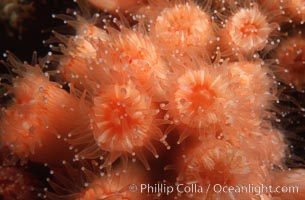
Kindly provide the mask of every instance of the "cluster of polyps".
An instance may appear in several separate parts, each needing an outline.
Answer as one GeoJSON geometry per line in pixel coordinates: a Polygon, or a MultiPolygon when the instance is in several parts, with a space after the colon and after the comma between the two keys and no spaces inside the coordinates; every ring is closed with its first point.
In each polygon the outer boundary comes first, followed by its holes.
{"type": "MultiPolygon", "coordinates": [[[[264,185],[299,186],[299,193],[291,193],[293,199],[304,199],[303,170],[287,171],[284,163],[286,148],[282,133],[272,126],[271,122],[274,118],[272,113],[274,101],[278,100],[277,84],[270,66],[271,62],[260,55],[267,54],[280,40],[272,41],[279,35],[280,25],[290,20],[284,14],[292,11],[293,6],[284,1],[266,3],[262,9],[261,2],[209,1],[203,9],[191,1],[155,1],[149,3],[134,1],[129,3],[117,1],[117,5],[100,4],[96,1],[92,1],[93,5],[117,15],[113,8],[121,4],[125,11],[132,7],[132,28],[126,21],[129,17],[103,19],[103,26],[98,25],[99,14],[88,20],[75,13],[75,18],[59,16],[75,28],[76,36],[64,36],[55,32],[55,37],[63,43],[53,49],[59,51],[59,55],[52,54],[46,58],[57,63],[60,79],[69,84],[69,92],[61,88],[59,84],[50,81],[39,67],[21,63],[9,55],[9,62],[18,76],[11,80],[13,85],[8,87],[8,91],[14,95],[14,102],[2,111],[1,128],[2,147],[9,149],[18,156],[32,161],[58,166],[58,161],[66,163],[83,159],[90,160],[99,160],[99,168],[108,175],[104,176],[93,175],[87,170],[83,170],[86,177],[69,185],[65,185],[66,178],[58,178],[59,183],[49,182],[57,194],[49,193],[50,199],[138,199],[167,198],[162,193],[155,196],[145,196],[126,191],[126,187],[131,184],[141,184],[145,175],[148,183],[163,181],[172,184],[197,184],[205,187],[211,184],[220,184],[224,186],[259,186],[264,185]],[[162,176],[162,180],[157,180],[161,173],[151,155],[161,160],[158,164],[168,169],[173,167],[175,176],[162,176]],[[149,170],[137,174],[133,168],[140,169],[129,162],[137,159],[149,170]],[[118,171],[126,171],[136,177],[134,183],[128,175],[122,174],[118,171]],[[273,15],[267,15],[267,10],[272,11],[273,15]]],[[[284,72],[275,72],[302,91],[303,83],[299,72],[304,72],[304,39],[299,36],[285,40],[271,55],[284,68],[290,68],[284,72]]],[[[276,197],[286,199],[286,194],[265,191],[259,195],[253,192],[239,194],[231,193],[218,193],[211,190],[206,193],[174,193],[168,198],[212,199],[271,199],[276,197]]],[[[299,19],[301,11],[291,19],[299,19]]]]}

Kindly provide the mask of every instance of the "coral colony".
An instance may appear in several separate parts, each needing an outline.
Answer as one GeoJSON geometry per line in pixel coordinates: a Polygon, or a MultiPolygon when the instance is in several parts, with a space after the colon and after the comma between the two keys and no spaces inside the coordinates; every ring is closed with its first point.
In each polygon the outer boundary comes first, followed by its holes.
{"type": "MultiPolygon", "coordinates": [[[[24,200],[40,199],[63,200],[126,200],[161,199],[256,200],[305,200],[305,169],[288,167],[286,160],[291,154],[285,131],[275,125],[279,115],[285,113],[288,106],[279,106],[285,90],[294,90],[303,93],[305,85],[305,37],[303,33],[305,17],[305,0],[259,0],[255,1],[211,0],[194,2],[190,0],[121,0],[113,1],[99,0],[78,1],[80,11],[75,10],[66,14],[53,14],[54,18],[60,19],[76,33],[72,35],[66,34],[65,30],[53,31],[53,36],[45,42],[53,49],[48,55],[38,60],[35,52],[32,63],[22,62],[11,53],[6,51],[3,66],[7,67],[10,73],[1,75],[2,95],[8,100],[2,105],[0,127],[1,141],[0,195],[3,200],[19,199],[24,200]],[[40,180],[24,170],[28,163],[35,163],[50,169],[47,180],[40,180]],[[99,12],[90,12],[94,6],[99,12]]],[[[301,103],[286,97],[287,105],[292,104],[295,113],[304,113],[301,103]]]]}

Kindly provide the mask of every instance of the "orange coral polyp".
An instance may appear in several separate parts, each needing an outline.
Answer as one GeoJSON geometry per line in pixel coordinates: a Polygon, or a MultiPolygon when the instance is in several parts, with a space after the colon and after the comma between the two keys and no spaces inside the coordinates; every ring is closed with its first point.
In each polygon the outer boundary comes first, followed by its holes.
{"type": "Polygon", "coordinates": [[[291,17],[294,21],[302,24],[305,23],[305,4],[304,0],[285,0],[284,3],[284,8],[288,11],[289,17],[291,17]]]}
{"type": "Polygon", "coordinates": [[[186,165],[184,169],[185,171],[181,171],[180,177],[186,178],[187,182],[202,182],[206,181],[206,183],[219,184],[225,185],[234,183],[234,181],[238,181],[234,174],[239,175],[245,175],[250,173],[250,167],[245,154],[228,143],[226,142],[214,140],[209,140],[209,143],[193,149],[186,153],[183,166],[186,165]],[[213,171],[215,173],[210,173],[213,171]]]}
{"type": "Polygon", "coordinates": [[[94,105],[91,110],[92,123],[95,139],[100,148],[108,151],[133,153],[137,148],[145,146],[154,138],[156,138],[156,134],[153,130],[157,128],[154,122],[154,118],[157,113],[151,101],[151,98],[138,90],[130,83],[121,85],[117,84],[109,86],[104,92],[94,98],[94,105]]]}
{"type": "Polygon", "coordinates": [[[44,74],[38,65],[34,67],[25,65],[25,71],[18,72],[20,77],[14,79],[13,87],[12,91],[14,95],[14,100],[19,104],[28,105],[32,104],[37,107],[41,111],[37,113],[44,113],[45,119],[51,127],[56,130],[57,134],[67,135],[69,131],[70,132],[74,125],[75,121],[81,118],[79,111],[79,103],[77,99],[62,89],[60,85],[54,82],[49,81],[49,77],[44,74]],[[58,118],[59,115],[62,118],[58,118]]]}
{"type": "Polygon", "coordinates": [[[76,199],[77,200],[86,200],[99,199],[120,200],[138,200],[143,199],[143,195],[139,194],[136,192],[133,193],[129,191],[124,189],[126,187],[130,185],[129,180],[131,179],[123,180],[127,175],[125,174],[121,174],[116,176],[118,177],[114,177],[117,175],[113,175],[112,177],[100,177],[100,180],[97,179],[96,181],[89,186],[88,190],[84,192],[84,193],[81,197],[76,199]]]}
{"type": "Polygon", "coordinates": [[[79,125],[79,123],[86,124],[83,120],[84,118],[80,110],[81,109],[80,105],[80,101],[78,99],[59,87],[54,86],[52,87],[46,88],[41,92],[43,93],[42,100],[43,98],[42,108],[47,116],[48,122],[56,131],[58,135],[65,137],[74,129],[76,125],[79,125]],[[60,118],[57,116],[61,116],[60,118]]]}
{"type": "Polygon", "coordinates": [[[187,98],[192,103],[191,107],[195,110],[204,109],[204,110],[209,108],[214,102],[214,100],[216,97],[216,95],[214,91],[206,85],[196,85],[191,89],[192,91],[192,93],[188,95],[187,95],[187,91],[183,90],[178,90],[175,95],[177,100],[179,99],[180,103],[178,107],[179,111],[180,105],[183,110],[183,108],[181,105],[182,105],[185,103],[185,99],[183,97],[187,96],[187,98]],[[182,96],[182,98],[179,97],[182,96]]]}
{"type": "Polygon", "coordinates": [[[89,71],[87,67],[88,65],[86,59],[78,57],[73,57],[75,58],[70,57],[61,60],[60,66],[59,69],[65,80],[71,83],[77,84],[77,86],[84,84],[84,77],[89,74],[89,71]]]}
{"type": "Polygon", "coordinates": [[[266,108],[271,106],[271,102],[277,99],[276,94],[276,87],[274,82],[271,76],[270,71],[267,66],[263,65],[263,61],[260,60],[256,61],[242,61],[230,63],[225,64],[223,67],[227,68],[231,87],[235,94],[240,100],[245,105],[250,109],[258,113],[266,108]]]}
{"type": "Polygon", "coordinates": [[[61,72],[65,80],[70,82],[74,84],[79,88],[86,83],[86,78],[89,74],[89,62],[96,58],[96,54],[97,54],[96,50],[92,44],[85,39],[80,37],[76,37],[74,38],[70,38],[67,48],[62,52],[66,55],[64,57],[60,58],[59,63],[59,69],[61,72]]]}
{"type": "Polygon", "coordinates": [[[25,70],[15,70],[18,75],[17,77],[13,79],[13,86],[11,89],[11,91],[14,95],[16,103],[21,104],[33,103],[33,102],[35,98],[33,98],[39,94],[39,89],[45,84],[48,79],[43,73],[40,67],[37,65],[33,67],[28,65],[25,65],[25,70]]]}
{"type": "Polygon", "coordinates": [[[128,187],[133,184],[138,185],[147,182],[147,177],[146,177],[143,169],[138,166],[134,165],[130,165],[127,169],[124,169],[120,166],[116,168],[110,173],[106,175],[102,176],[95,175],[97,176],[88,184],[88,188],[80,193],[79,197],[74,200],[90,200],[94,199],[125,200],[140,200],[144,199],[147,200],[149,199],[147,194],[136,191],[137,192],[131,192],[128,187]]]}
{"type": "Polygon", "coordinates": [[[107,33],[104,30],[93,24],[92,24],[85,19],[79,16],[77,16],[77,22],[73,21],[69,21],[68,23],[70,23],[73,27],[73,24],[75,27],[76,31],[76,35],[85,39],[90,42],[98,42],[98,40],[102,41],[106,41],[108,37],[107,33]],[[75,23],[78,25],[75,25],[74,24],[75,23]]]}
{"type": "Polygon", "coordinates": [[[93,45],[84,38],[76,37],[72,38],[69,39],[71,40],[68,46],[70,49],[70,50],[66,52],[71,56],[74,57],[76,56],[84,58],[92,59],[96,58],[96,54],[97,54],[96,50],[93,45]]]}
{"type": "Polygon", "coordinates": [[[177,120],[188,127],[193,128],[207,128],[221,122],[222,124],[225,119],[222,113],[228,113],[228,108],[232,103],[233,99],[229,99],[231,95],[230,91],[227,89],[228,85],[220,75],[218,75],[213,71],[209,69],[208,70],[209,66],[203,67],[199,70],[190,70],[176,79],[177,82],[173,92],[173,99],[169,99],[168,110],[169,110],[169,114],[173,116],[174,120],[177,120]]]}
{"type": "Polygon", "coordinates": [[[279,63],[278,64],[283,68],[281,71],[277,72],[277,75],[279,75],[283,82],[284,82],[291,85],[300,91],[304,90],[305,86],[304,74],[305,72],[305,40],[303,36],[301,35],[298,35],[287,38],[287,40],[283,41],[279,47],[275,50],[274,57],[276,57],[279,63]]]}
{"type": "MultiPolygon", "coordinates": [[[[93,23],[78,15],[77,14],[76,20],[66,19],[62,17],[67,23],[75,29],[76,35],[72,37],[68,38],[57,33],[54,33],[55,37],[63,43],[65,47],[60,47],[60,52],[65,55],[57,57],[53,56],[53,59],[59,63],[59,69],[63,76],[64,80],[72,83],[79,89],[84,89],[84,86],[87,90],[87,79],[90,79],[89,72],[90,64],[96,59],[98,46],[101,43],[107,40],[108,36],[106,32],[102,29],[94,25],[93,23]]],[[[97,20],[93,18],[90,21],[97,20]]]]}
{"type": "Polygon", "coordinates": [[[19,64],[19,69],[17,65],[15,71],[18,75],[18,78],[13,79],[13,86],[11,90],[14,95],[13,100],[17,103],[8,107],[4,114],[5,117],[0,121],[3,123],[3,131],[4,133],[2,143],[10,148],[14,153],[23,158],[27,157],[31,160],[36,162],[54,164],[61,163],[60,158],[68,160],[72,158],[72,154],[69,149],[69,145],[63,141],[58,139],[66,137],[74,128],[78,123],[87,123],[82,120],[80,110],[79,101],[74,97],[69,94],[57,83],[49,81],[49,78],[42,71],[38,65],[34,67],[24,64],[19,64]],[[55,150],[49,149],[48,145],[60,146],[55,150]],[[61,152],[57,159],[55,154],[59,152],[61,152]]]}
{"type": "MultiPolygon", "coordinates": [[[[205,143],[199,145],[188,149],[183,156],[183,161],[179,162],[178,171],[179,175],[177,181],[186,184],[197,184],[203,186],[209,186],[214,187],[215,184],[219,184],[223,187],[226,186],[249,185],[247,184],[258,185],[265,183],[265,176],[259,166],[253,158],[244,151],[235,147],[226,141],[216,140],[206,140],[205,143]],[[256,174],[250,174],[255,170],[256,174]]],[[[248,193],[217,193],[212,190],[207,191],[207,192],[191,194],[185,194],[193,199],[207,199],[211,200],[220,198],[223,199],[231,199],[230,195],[234,195],[234,199],[250,199],[256,195],[250,192],[248,193]]]]}
{"type": "Polygon", "coordinates": [[[3,112],[3,118],[0,122],[1,129],[1,146],[9,148],[11,152],[23,159],[29,159],[32,161],[40,163],[46,163],[55,165],[59,164],[63,160],[68,160],[72,158],[71,152],[69,151],[68,146],[64,141],[60,140],[56,137],[57,132],[52,125],[54,124],[48,122],[48,117],[45,110],[38,104],[31,104],[23,105],[18,104],[11,106],[3,112]],[[56,149],[49,148],[49,145],[58,147],[56,149]]]}
{"type": "Polygon", "coordinates": [[[234,28],[230,29],[229,33],[233,41],[237,46],[243,48],[241,49],[246,49],[248,48],[256,50],[261,50],[262,48],[265,44],[269,34],[271,30],[268,26],[268,25],[264,16],[263,16],[259,13],[255,12],[255,10],[241,10],[241,11],[237,13],[233,16],[231,20],[232,20],[231,25],[240,25],[239,30],[239,31],[234,32],[234,28]],[[240,20],[246,20],[241,22],[240,20]],[[243,38],[248,38],[246,39],[241,39],[243,38]],[[245,17],[247,16],[248,18],[245,17]]]}
{"type": "Polygon", "coordinates": [[[268,41],[269,37],[271,33],[275,28],[274,24],[269,24],[266,16],[260,11],[257,6],[250,8],[244,8],[240,9],[237,13],[235,13],[229,18],[225,28],[225,32],[229,35],[223,37],[227,37],[228,41],[226,39],[221,42],[229,43],[232,52],[237,53],[241,53],[246,55],[250,55],[257,51],[263,50],[268,41]]]}
{"type": "Polygon", "coordinates": [[[166,73],[168,70],[165,65],[165,64],[161,59],[159,53],[150,38],[138,31],[132,31],[125,28],[120,31],[115,31],[111,30],[109,36],[109,41],[106,43],[102,43],[99,47],[98,57],[101,61],[94,67],[97,68],[103,67],[110,71],[114,70],[115,72],[119,73],[128,79],[131,79],[140,87],[155,98],[164,99],[163,89],[165,88],[167,78],[166,73]]]}
{"type": "Polygon", "coordinates": [[[274,129],[270,129],[272,130],[264,132],[263,133],[260,140],[261,146],[265,153],[265,160],[264,158],[265,164],[269,162],[272,167],[275,165],[279,166],[283,166],[284,164],[285,159],[285,155],[287,152],[287,146],[288,146],[285,141],[283,133],[278,130],[274,129]]]}
{"type": "Polygon", "coordinates": [[[110,30],[109,39],[106,43],[102,43],[99,48],[98,56],[103,59],[106,64],[110,66],[115,65],[115,67],[120,67],[122,70],[126,64],[131,64],[137,61],[145,61],[152,66],[159,61],[159,58],[156,49],[150,40],[150,38],[141,33],[137,31],[132,31],[122,27],[122,31],[118,31],[110,30]]]}
{"type": "Polygon", "coordinates": [[[196,5],[192,2],[188,2],[184,4],[177,4],[164,9],[156,19],[156,22],[152,24],[151,29],[151,34],[154,39],[154,42],[165,52],[170,53],[180,52],[178,53],[186,52],[190,50],[194,50],[197,52],[206,50],[210,54],[213,49],[213,43],[216,38],[213,28],[213,23],[209,14],[205,13],[200,7],[196,5]]]}
{"type": "Polygon", "coordinates": [[[48,134],[49,130],[47,128],[47,123],[44,119],[40,117],[41,109],[37,106],[14,105],[5,110],[3,114],[3,118],[1,121],[1,128],[2,126],[1,135],[1,139],[4,146],[8,146],[14,153],[22,157],[26,157],[30,155],[35,153],[35,146],[41,145],[41,141],[45,134],[48,134]]]}

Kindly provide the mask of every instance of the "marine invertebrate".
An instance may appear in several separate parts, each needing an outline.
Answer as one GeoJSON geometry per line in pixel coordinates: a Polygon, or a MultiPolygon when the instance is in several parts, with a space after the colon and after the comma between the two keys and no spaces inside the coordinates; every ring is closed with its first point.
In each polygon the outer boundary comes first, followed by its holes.
{"type": "Polygon", "coordinates": [[[13,93],[13,103],[7,109],[3,110],[3,118],[1,121],[2,128],[1,133],[1,145],[8,146],[15,153],[22,157],[29,157],[35,161],[45,163],[45,162],[58,163],[57,156],[54,151],[46,148],[46,144],[51,143],[63,148],[56,149],[60,152],[64,159],[68,159],[71,154],[68,149],[68,145],[56,138],[65,137],[73,128],[82,118],[79,114],[79,109],[78,100],[70,95],[64,90],[57,83],[49,81],[49,77],[45,75],[39,65],[31,66],[28,64],[24,64],[17,60],[12,55],[8,55],[8,66],[13,68],[12,70],[19,75],[11,80],[13,85],[8,87],[8,93],[13,93]],[[39,150],[34,150],[40,146],[39,150]],[[60,119],[57,115],[61,115],[60,119]]]}
{"type": "Polygon", "coordinates": [[[288,146],[282,132],[274,128],[269,124],[260,120],[256,119],[257,120],[250,120],[246,122],[246,126],[237,132],[234,132],[234,129],[227,131],[232,133],[223,136],[226,140],[235,146],[247,152],[247,157],[258,160],[261,165],[268,170],[272,170],[277,167],[282,168],[285,166],[285,157],[288,152],[288,146]]]}
{"type": "MultiPolygon", "coordinates": [[[[125,84],[116,84],[104,88],[104,91],[93,99],[94,105],[92,106],[90,114],[91,118],[91,125],[96,143],[102,150],[106,150],[111,154],[110,157],[116,158],[127,153],[136,155],[140,158],[147,168],[150,168],[143,156],[142,153],[143,148],[146,148],[153,153],[155,157],[158,157],[157,151],[152,144],[152,140],[160,140],[162,136],[162,133],[158,126],[155,116],[159,112],[152,103],[151,98],[138,90],[135,87],[130,81],[125,84]]],[[[114,160],[110,160],[107,164],[111,164],[114,160]]]]}
{"type": "Polygon", "coordinates": [[[153,22],[150,27],[150,34],[154,41],[161,50],[165,53],[169,55],[174,55],[179,56],[179,54],[184,54],[191,51],[198,53],[201,52],[205,52],[210,57],[214,50],[216,40],[216,36],[214,30],[214,23],[209,13],[204,12],[201,8],[190,1],[191,2],[169,4],[168,6],[163,9],[153,22]]]}
{"type": "MultiPolygon", "coordinates": [[[[251,184],[256,185],[264,184],[267,177],[264,177],[264,173],[257,163],[251,160],[251,157],[244,151],[233,146],[226,142],[217,140],[208,140],[202,144],[190,150],[183,155],[183,159],[178,168],[179,173],[177,181],[186,184],[197,184],[204,187],[214,187],[218,184],[222,186],[230,185],[229,186],[235,185],[234,186],[251,184]],[[256,176],[250,172],[254,170],[256,171],[256,176]]],[[[254,198],[256,194],[250,192],[248,193],[218,193],[212,190],[197,194],[185,194],[191,199],[215,199],[219,198],[226,199],[230,199],[231,194],[236,199],[254,198]]]]}
{"type": "Polygon", "coordinates": [[[239,98],[239,101],[243,102],[243,104],[248,105],[248,108],[253,110],[253,112],[260,113],[260,112],[272,107],[272,102],[278,99],[277,96],[277,90],[276,85],[272,77],[273,75],[267,63],[262,60],[257,60],[253,61],[247,61],[229,62],[222,65],[228,70],[228,74],[230,81],[232,90],[234,91],[235,96],[239,98]]]}
{"type": "Polygon", "coordinates": [[[57,139],[55,134],[57,133],[53,130],[48,129],[49,125],[46,118],[40,118],[43,111],[39,106],[23,105],[15,105],[3,111],[2,116],[4,118],[1,122],[1,147],[7,147],[15,154],[24,159],[28,158],[33,161],[37,162],[55,164],[61,162],[57,159],[68,159],[73,155],[69,153],[68,146],[64,142],[57,139]],[[50,144],[60,147],[55,150],[52,150],[45,145],[50,144]]]}
{"type": "Polygon", "coordinates": [[[102,43],[98,46],[99,50],[97,54],[97,58],[98,62],[93,66],[92,76],[100,75],[105,72],[98,73],[99,68],[102,68],[106,71],[113,71],[122,75],[125,76],[125,79],[130,79],[137,84],[137,87],[142,88],[155,99],[159,101],[164,99],[164,89],[166,85],[167,73],[168,69],[161,57],[159,51],[148,36],[144,34],[144,32],[140,30],[130,30],[123,26],[119,31],[113,29],[109,29],[108,40],[104,43],[102,43]]]}
{"type": "MultiPolygon", "coordinates": [[[[105,11],[93,14],[87,4],[79,2],[82,12],[68,10],[69,15],[55,15],[74,29],[74,34],[66,35],[65,31],[53,32],[55,36],[47,41],[53,52],[43,59],[39,66],[22,63],[9,55],[9,67],[17,76],[2,76],[3,96],[4,101],[9,100],[2,110],[0,123],[5,129],[0,134],[2,146],[24,159],[24,151],[28,154],[29,161],[27,165],[45,163],[49,163],[56,166],[43,165],[55,170],[50,172],[50,180],[43,184],[49,188],[48,198],[55,199],[159,199],[203,199],[246,199],[281,198],[267,189],[257,194],[255,190],[243,192],[216,192],[212,190],[201,193],[191,191],[181,194],[175,186],[182,184],[191,187],[195,184],[202,186],[238,187],[247,186],[272,186],[278,182],[283,186],[290,183],[289,166],[286,162],[286,154],[290,154],[285,130],[276,125],[282,121],[276,115],[289,116],[279,107],[273,105],[280,102],[280,93],[284,91],[275,74],[279,68],[274,66],[281,56],[270,53],[270,49],[280,44],[276,52],[280,52],[282,40],[273,41],[274,34],[283,33],[290,28],[303,29],[292,16],[292,24],[285,24],[283,2],[267,1],[217,1],[195,2],[191,0],[175,1],[152,0],[122,4],[122,13],[117,6],[124,2],[116,1],[105,11]],[[139,192],[135,192],[133,183],[137,184],[139,192]],[[172,174],[162,169],[172,169],[172,174]],[[61,162],[68,170],[62,170],[61,162]],[[59,176],[57,170],[65,172],[59,176]],[[87,162],[93,165],[88,167],[87,162]]],[[[303,172],[294,173],[295,179],[302,181],[303,172]]],[[[303,185],[296,181],[297,185],[303,190],[303,185]]],[[[293,44],[292,55],[297,44],[293,44]]],[[[301,110],[293,114],[303,114],[301,110]]],[[[300,57],[296,56],[297,64],[300,57]]]]}
{"type": "Polygon", "coordinates": [[[304,90],[304,84],[305,86],[303,75],[304,75],[305,65],[305,41],[302,35],[297,35],[289,37],[281,43],[279,47],[274,50],[274,55],[272,55],[276,58],[279,65],[282,69],[278,70],[277,74],[282,80],[284,82],[300,91],[304,90]]]}
{"type": "Polygon", "coordinates": [[[97,59],[97,49],[100,42],[104,42],[108,39],[107,33],[94,25],[98,18],[98,14],[88,20],[76,14],[76,19],[72,19],[67,16],[58,16],[58,18],[62,18],[68,24],[74,28],[76,33],[76,36],[67,37],[54,31],[55,38],[62,43],[58,48],[52,47],[64,55],[62,56],[54,54],[48,58],[54,62],[60,63],[58,69],[62,74],[64,80],[71,83],[79,89],[83,90],[84,88],[88,89],[88,85],[85,85],[91,80],[86,80],[93,77],[88,77],[91,68],[90,63],[93,60],[97,59]]]}
{"type": "Polygon", "coordinates": [[[173,123],[181,128],[181,135],[179,140],[179,144],[184,139],[191,134],[199,137],[203,134],[208,133],[215,135],[219,127],[222,131],[225,126],[233,125],[228,121],[232,121],[230,117],[235,110],[235,99],[231,90],[228,89],[229,83],[221,74],[220,71],[215,70],[211,66],[204,64],[197,70],[187,70],[179,76],[173,78],[172,80],[175,87],[169,88],[168,95],[168,104],[162,106],[163,109],[168,110],[168,115],[173,118],[173,123]]]}
{"type": "Polygon", "coordinates": [[[100,170],[97,162],[85,163],[83,167],[81,164],[77,165],[81,169],[72,167],[67,162],[63,162],[66,171],[65,175],[59,171],[51,171],[54,176],[53,180],[47,179],[56,193],[52,192],[47,192],[48,199],[53,200],[65,199],[78,200],[105,199],[121,199],[119,200],[128,199],[149,199],[148,195],[138,192],[129,190],[130,187],[136,187],[142,183],[148,181],[148,177],[145,177],[145,170],[136,164],[130,165],[126,168],[122,166],[118,166],[110,171],[106,172],[100,170]],[[71,191],[68,194],[67,191],[71,191]]]}
{"type": "Polygon", "coordinates": [[[293,1],[291,0],[288,0],[284,1],[284,7],[288,13],[286,14],[291,18],[297,23],[303,24],[305,21],[305,5],[304,1],[300,0],[293,1]]]}
{"type": "Polygon", "coordinates": [[[240,54],[246,56],[253,55],[255,52],[263,50],[268,43],[269,38],[271,34],[278,26],[276,23],[271,23],[265,14],[261,12],[257,4],[255,4],[247,9],[247,7],[238,9],[238,11],[232,14],[227,21],[221,34],[222,40],[220,40],[222,51],[224,55],[238,56],[240,54]]]}

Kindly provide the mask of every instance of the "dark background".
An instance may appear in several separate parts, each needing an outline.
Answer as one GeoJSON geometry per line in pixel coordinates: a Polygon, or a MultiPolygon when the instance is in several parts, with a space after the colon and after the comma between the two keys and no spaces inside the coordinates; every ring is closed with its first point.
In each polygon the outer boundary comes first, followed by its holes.
{"type": "MultiPolygon", "coordinates": [[[[33,51],[37,51],[39,56],[43,58],[49,50],[48,46],[43,44],[42,41],[52,37],[51,30],[59,27],[63,25],[63,22],[60,20],[52,18],[52,14],[59,14],[66,13],[67,8],[75,8],[76,4],[71,0],[32,0],[34,11],[30,18],[25,18],[22,25],[25,29],[24,31],[20,32],[14,28],[10,25],[8,20],[0,20],[0,53],[3,54],[6,50],[10,51],[16,55],[21,60],[26,60],[30,61],[33,51]]],[[[0,10],[4,9],[3,5],[1,5],[1,0],[0,1],[0,10]]]]}

